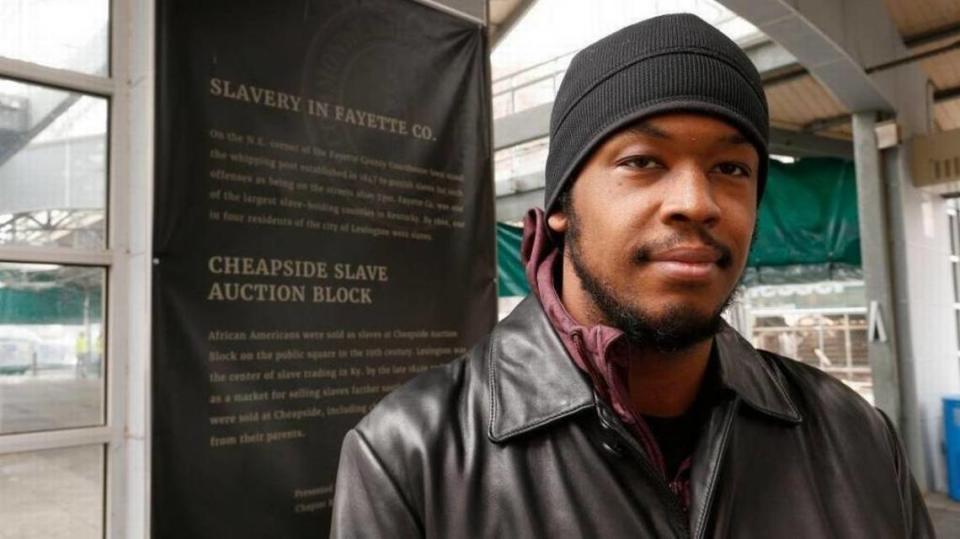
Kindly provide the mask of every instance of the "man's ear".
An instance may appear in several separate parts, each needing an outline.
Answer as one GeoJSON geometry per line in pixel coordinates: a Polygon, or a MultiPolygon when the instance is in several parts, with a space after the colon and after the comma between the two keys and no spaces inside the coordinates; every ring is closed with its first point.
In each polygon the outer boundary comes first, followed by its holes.
{"type": "Polygon", "coordinates": [[[558,234],[563,234],[567,231],[568,225],[568,219],[565,213],[561,210],[557,210],[549,215],[547,218],[547,225],[552,231],[558,234]]]}

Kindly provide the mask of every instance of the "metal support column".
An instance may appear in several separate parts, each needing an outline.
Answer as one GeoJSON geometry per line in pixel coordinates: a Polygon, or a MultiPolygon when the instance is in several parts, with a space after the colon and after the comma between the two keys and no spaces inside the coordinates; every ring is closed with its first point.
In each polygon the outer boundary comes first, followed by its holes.
{"type": "Polygon", "coordinates": [[[867,351],[872,373],[875,403],[899,427],[902,422],[896,323],[896,307],[891,268],[890,248],[891,244],[886,187],[883,177],[883,166],[878,148],[875,129],[876,112],[857,112],[853,116],[854,149],[858,203],[860,238],[866,297],[869,316],[868,341],[867,351]]]}

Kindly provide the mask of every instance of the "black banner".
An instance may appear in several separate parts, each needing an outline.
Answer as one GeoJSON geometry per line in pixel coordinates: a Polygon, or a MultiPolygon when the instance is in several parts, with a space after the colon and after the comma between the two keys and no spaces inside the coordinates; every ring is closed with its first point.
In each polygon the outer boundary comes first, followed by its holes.
{"type": "Polygon", "coordinates": [[[415,374],[457,356],[493,326],[496,306],[493,207],[486,38],[482,27],[407,0],[328,0],[265,2],[261,0],[158,1],[156,204],[154,239],[152,525],[154,537],[326,537],[341,437],[387,392],[415,374]]]}

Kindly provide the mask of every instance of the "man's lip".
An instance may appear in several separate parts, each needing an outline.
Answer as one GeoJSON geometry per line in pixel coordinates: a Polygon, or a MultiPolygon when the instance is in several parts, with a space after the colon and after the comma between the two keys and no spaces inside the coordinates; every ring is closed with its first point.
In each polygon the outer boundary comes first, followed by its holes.
{"type": "Polygon", "coordinates": [[[721,254],[715,249],[706,246],[698,247],[689,246],[687,247],[678,247],[655,253],[649,257],[651,261],[658,262],[676,262],[690,264],[704,264],[715,263],[721,258],[721,254]]]}

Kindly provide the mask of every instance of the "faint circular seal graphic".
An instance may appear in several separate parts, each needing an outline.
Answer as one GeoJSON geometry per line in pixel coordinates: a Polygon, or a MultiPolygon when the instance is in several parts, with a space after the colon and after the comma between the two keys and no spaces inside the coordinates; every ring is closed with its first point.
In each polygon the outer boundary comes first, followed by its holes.
{"type": "MultiPolygon", "coordinates": [[[[327,118],[305,115],[305,132],[311,144],[330,150],[428,168],[431,162],[443,161],[445,165],[460,163],[462,148],[445,143],[459,140],[464,128],[455,101],[460,92],[443,92],[438,83],[444,79],[444,64],[438,61],[437,43],[444,38],[442,25],[437,25],[435,17],[449,17],[425,7],[406,2],[353,2],[328,15],[312,37],[304,58],[301,82],[301,95],[327,105],[327,118]],[[333,119],[337,105],[351,109],[406,121],[406,134],[346,125],[333,119]],[[415,126],[427,127],[429,136],[418,138],[413,133],[415,126]]],[[[436,227],[422,222],[399,221],[379,215],[365,219],[387,228],[401,228],[413,231],[436,231],[436,227]]],[[[354,208],[371,208],[370,202],[346,199],[340,205],[354,208]]],[[[369,170],[359,164],[341,166],[357,174],[369,170]]],[[[409,195],[433,202],[439,197],[420,192],[409,195]]],[[[422,216],[432,212],[418,208],[407,212],[422,216]]],[[[391,176],[410,179],[409,175],[388,171],[391,176]]],[[[383,212],[383,207],[371,209],[383,212]]]]}
{"type": "MultiPolygon", "coordinates": [[[[432,105],[431,83],[441,79],[440,66],[427,60],[437,55],[431,36],[435,31],[420,11],[430,9],[399,2],[362,2],[346,6],[335,12],[324,21],[312,38],[304,58],[301,91],[304,96],[329,105],[331,117],[336,105],[407,121],[407,132],[415,122],[430,125],[432,105]]],[[[333,149],[358,151],[371,142],[367,132],[346,128],[338,122],[306,117],[308,133],[312,142],[325,144],[333,149]]],[[[377,142],[396,141],[397,134],[382,132],[382,141],[375,133],[372,138],[377,142]]]]}

